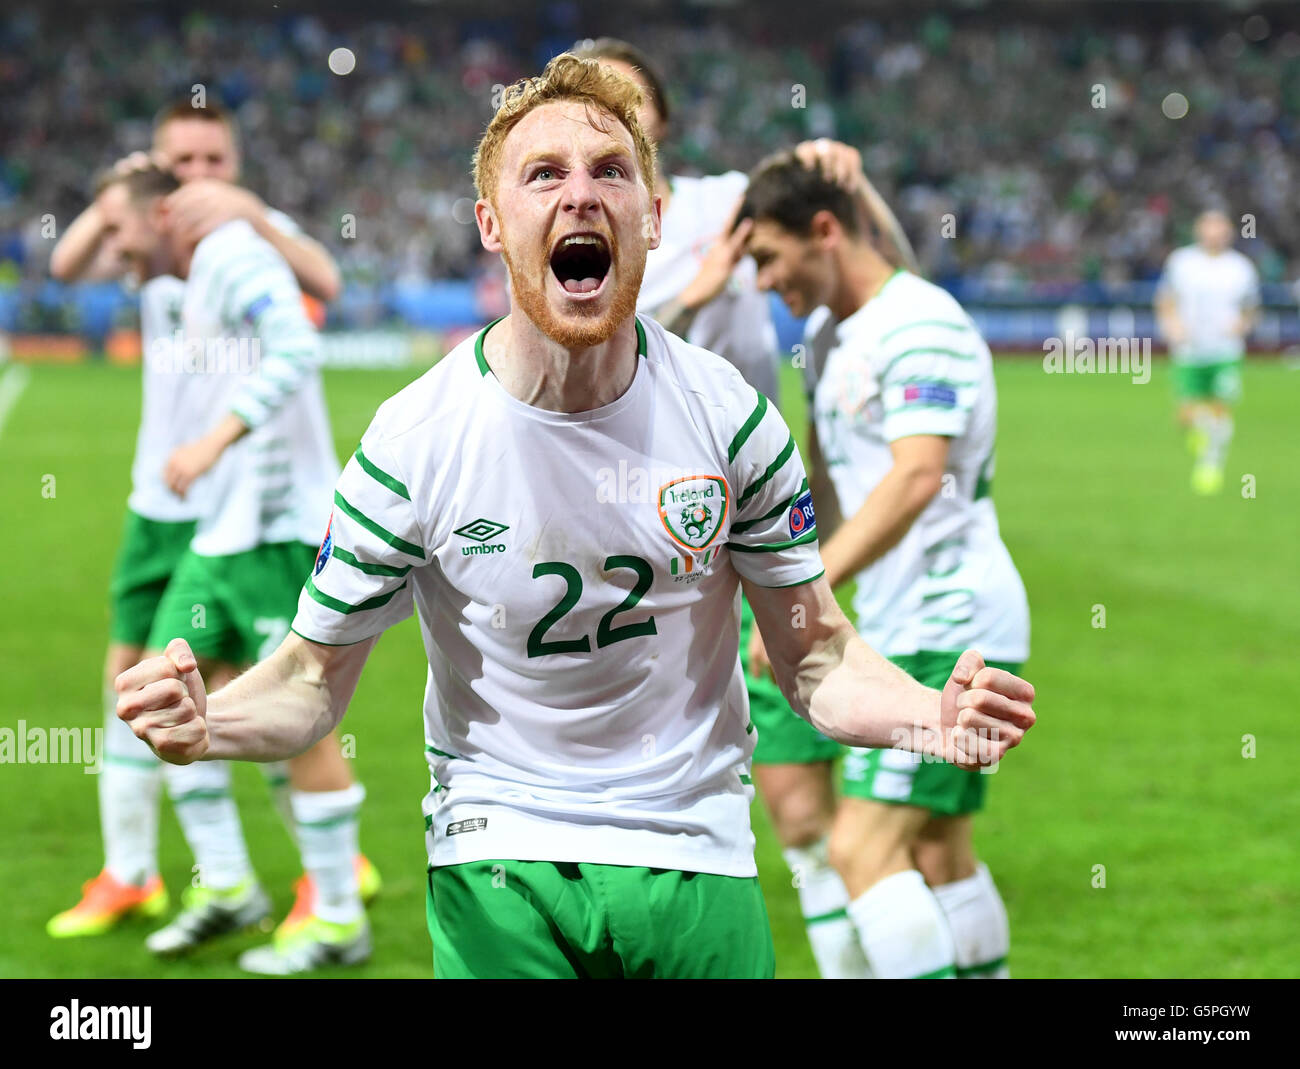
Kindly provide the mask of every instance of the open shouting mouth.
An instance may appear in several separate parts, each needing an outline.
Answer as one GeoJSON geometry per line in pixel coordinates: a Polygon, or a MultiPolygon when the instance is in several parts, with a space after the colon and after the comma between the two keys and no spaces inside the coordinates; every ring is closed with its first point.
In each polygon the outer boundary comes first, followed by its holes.
{"type": "Polygon", "coordinates": [[[582,299],[593,298],[601,292],[612,265],[612,257],[608,243],[603,235],[591,232],[569,234],[560,239],[550,255],[550,266],[555,279],[568,296],[582,299]]]}

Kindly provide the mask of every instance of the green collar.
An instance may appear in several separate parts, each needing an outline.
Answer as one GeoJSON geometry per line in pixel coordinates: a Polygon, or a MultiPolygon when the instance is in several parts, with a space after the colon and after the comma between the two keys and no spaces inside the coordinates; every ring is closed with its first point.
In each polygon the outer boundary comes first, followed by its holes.
{"type": "MultiPolygon", "coordinates": [[[[485,357],[483,347],[486,334],[505,317],[502,316],[488,324],[478,335],[475,345],[475,358],[482,376],[490,375],[491,370],[485,357]]],[[[634,317],[637,340],[637,356],[644,358],[647,353],[647,337],[643,326],[639,318],[634,317]]]]}

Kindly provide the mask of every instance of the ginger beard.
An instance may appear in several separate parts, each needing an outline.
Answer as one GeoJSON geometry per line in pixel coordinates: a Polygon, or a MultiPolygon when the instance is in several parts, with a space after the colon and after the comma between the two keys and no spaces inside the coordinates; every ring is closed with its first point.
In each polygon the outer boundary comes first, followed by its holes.
{"type": "Polygon", "coordinates": [[[605,272],[610,290],[598,300],[572,303],[564,313],[557,312],[547,294],[548,287],[562,287],[552,266],[551,254],[559,235],[549,238],[547,248],[529,250],[526,270],[511,254],[504,225],[501,234],[502,252],[509,275],[512,304],[546,336],[568,349],[585,349],[604,343],[635,310],[648,252],[648,240],[643,240],[625,256],[621,254],[617,237],[611,233],[607,235],[609,262],[605,272]]]}

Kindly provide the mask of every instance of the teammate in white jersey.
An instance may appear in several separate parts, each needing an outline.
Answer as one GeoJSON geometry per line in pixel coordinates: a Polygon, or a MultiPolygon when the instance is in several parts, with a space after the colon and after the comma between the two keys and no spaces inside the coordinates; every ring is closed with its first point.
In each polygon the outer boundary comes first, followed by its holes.
{"type": "MultiPolygon", "coordinates": [[[[744,255],[746,229],[733,230],[731,223],[749,180],[740,170],[700,177],[667,174],[658,166],[653,189],[664,205],[661,244],[649,252],[637,308],[693,344],[721,355],[739,369],[747,382],[773,401],[777,401],[777,340],[767,297],[756,289],[753,264],[744,255]]],[[[903,230],[862,171],[860,154],[850,146],[825,139],[801,144],[796,151],[810,162],[815,159],[832,176],[860,195],[863,213],[881,231],[884,246],[898,262],[914,266],[914,256],[903,230]]],[[[578,57],[596,59],[637,83],[644,97],[637,118],[657,146],[669,135],[671,114],[664,80],[645,53],[627,41],[603,36],[574,50],[578,57]]]]}
{"type": "MultiPolygon", "coordinates": [[[[731,227],[749,178],[742,171],[698,178],[665,174],[660,159],[654,186],[664,208],[660,246],[650,251],[637,308],[694,344],[728,358],[750,384],[775,403],[778,399],[776,340],[768,297],[756,288],[753,262],[743,254],[749,226],[731,227]]],[[[854,930],[847,917],[848,894],[828,858],[828,840],[835,814],[832,763],[842,749],[795,715],[771,678],[746,672],[746,684],[757,741],[753,757],[753,777],[793,876],[811,948],[822,978],[861,978],[869,974],[854,930]]],[[[900,225],[864,174],[858,150],[838,142],[825,140],[802,143],[795,151],[851,191],[895,262],[914,265],[914,255],[900,225]]],[[[636,82],[644,95],[637,117],[651,138],[661,146],[670,129],[670,112],[662,77],[642,51],[626,41],[602,37],[576,50],[582,58],[594,58],[636,82]]],[[[753,626],[753,614],[742,598],[741,649],[746,649],[753,626]]]]}
{"type": "Polygon", "coordinates": [[[192,653],[183,639],[119,677],[119,715],[170,762],[219,757],[271,760],[302,751],[341,719],[377,635],[410,612],[413,595],[429,659],[424,742],[433,780],[426,800],[429,922],[439,976],[772,976],[772,941],[755,876],[747,768],[752,742],[737,651],[738,595],[742,581],[759,622],[777,636],[770,649],[782,685],[801,715],[843,742],[887,744],[895,727],[922,725],[910,744],[973,764],[995,760],[1033,724],[1032,686],[967,652],[942,694],[921,686],[858,640],[824,582],[813,529],[790,534],[804,473],[790,432],[773,408],[721,358],[690,346],[634,312],[646,254],[659,241],[660,201],[649,189],[655,151],[636,120],[636,85],[595,63],[564,54],[507,92],[476,153],[477,219],[484,248],[502,254],[510,274],[512,310],[381,407],[335,490],[333,515],[290,635],[275,654],[209,699],[192,653]]]}
{"type": "MultiPolygon", "coordinates": [[[[87,883],[77,905],[51,919],[47,930],[56,937],[102,934],[128,915],[160,916],[167,908],[167,894],[157,870],[158,796],[162,770],[155,756],[128,732],[113,713],[112,678],[141,657],[163,590],[190,542],[203,504],[203,485],[182,499],[163,480],[163,466],[176,448],[187,442],[208,411],[203,377],[176,373],[171,345],[180,326],[185,283],[172,275],[158,275],[141,284],[142,408],[125,527],[112,582],[111,638],[105,664],[105,768],[98,781],[105,864],[99,875],[87,883]]],[[[194,242],[223,221],[245,218],[287,259],[305,289],[326,300],[337,296],[340,277],[329,253],[282,213],[267,209],[255,195],[236,186],[240,162],[234,117],[214,102],[196,110],[189,99],[162,110],[155,122],[152,156],[138,152],[115,165],[116,173],[140,170],[156,159],[166,164],[184,185],[167,201],[172,225],[194,242]]],[[[69,227],[52,252],[51,269],[56,278],[120,277],[124,266],[105,243],[105,221],[96,199],[69,227]]],[[[177,811],[186,839],[201,858],[209,842],[228,841],[242,851],[242,836],[234,806],[224,785],[205,783],[182,789],[177,811]]],[[[290,772],[268,768],[268,779],[291,828],[296,795],[352,788],[349,766],[325,743],[317,757],[294,763],[290,772]]],[[[298,883],[299,900],[291,917],[306,916],[313,891],[309,875],[298,883]]],[[[357,859],[367,893],[377,892],[378,875],[364,858],[357,859]]]]}
{"type": "MultiPolygon", "coordinates": [[[[990,662],[1015,671],[1028,655],[1028,610],[1023,584],[1001,539],[990,495],[997,405],[990,354],[972,321],[947,292],[889,263],[857,225],[851,203],[839,188],[786,152],[755,169],[740,217],[754,221],[748,249],[758,265],[759,285],[778,292],[796,316],[823,305],[830,311],[808,322],[816,436],[842,524],[824,522],[826,578],[832,586],[857,578],[855,608],[861,637],[923,683],[942,683],[965,648],[977,645],[990,662]]],[[[831,855],[852,897],[848,909],[874,973],[889,978],[1004,975],[1008,940],[1005,910],[991,878],[974,854],[970,829],[987,781],[984,776],[893,749],[858,749],[845,759],[843,794],[831,840],[831,855]]],[[[819,509],[830,496],[813,487],[819,509]]]]}
{"type": "Polygon", "coordinates": [[[1239,400],[1245,340],[1256,318],[1259,302],[1259,282],[1256,268],[1246,256],[1232,248],[1233,226],[1222,211],[1206,211],[1195,220],[1196,243],[1173,251],[1167,261],[1155,296],[1158,324],[1169,346],[1179,404],[1179,421],[1188,434],[1188,447],[1196,459],[1191,484],[1198,493],[1213,494],[1222,488],[1224,463],[1233,432],[1232,406],[1239,400]]]}
{"type": "MultiPolygon", "coordinates": [[[[155,612],[146,647],[161,650],[169,635],[187,633],[211,674],[229,677],[273,650],[289,629],[289,606],[315,555],[315,534],[328,512],[328,491],[339,473],[318,375],[319,341],[286,262],[241,219],[223,224],[195,245],[172,228],[165,199],[178,185],[171,173],[153,168],[112,177],[98,197],[109,244],[143,276],[164,272],[187,279],[174,373],[202,377],[207,408],[190,432],[194,440],[173,450],[163,474],[171,491],[184,497],[196,481],[207,483],[207,506],[155,612]]],[[[328,962],[355,963],[369,955],[369,940],[356,871],[358,810],[365,792],[354,782],[340,788],[321,784],[341,759],[334,742],[324,742],[297,763],[301,786],[291,797],[295,836],[316,895],[306,915],[282,925],[272,946],[242,955],[241,966],[257,972],[301,972],[328,962]]],[[[229,797],[229,768],[216,763],[167,774],[176,804],[219,801],[193,842],[202,885],[189,889],[181,916],[147,941],[156,954],[176,954],[265,917],[270,905],[254,874],[241,836],[225,834],[224,817],[237,818],[229,797]]]]}

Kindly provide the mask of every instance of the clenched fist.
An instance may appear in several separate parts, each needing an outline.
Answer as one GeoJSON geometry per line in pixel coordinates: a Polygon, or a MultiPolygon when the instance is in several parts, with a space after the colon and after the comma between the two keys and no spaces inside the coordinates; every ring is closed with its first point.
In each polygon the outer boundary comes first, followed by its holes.
{"type": "Polygon", "coordinates": [[[181,766],[201,758],[210,746],[206,720],[207,697],[195,656],[189,645],[181,638],[171,640],[162,655],[145,660],[119,675],[113,684],[118,695],[117,716],[130,726],[135,735],[147,743],[161,759],[181,766]]]}
{"type": "Polygon", "coordinates": [[[940,711],[944,759],[960,768],[971,770],[995,765],[1008,750],[1019,743],[1037,718],[1031,706],[1035,693],[1033,686],[1025,680],[1007,671],[986,666],[983,657],[976,650],[967,650],[959,658],[941,694],[940,711]]]}

